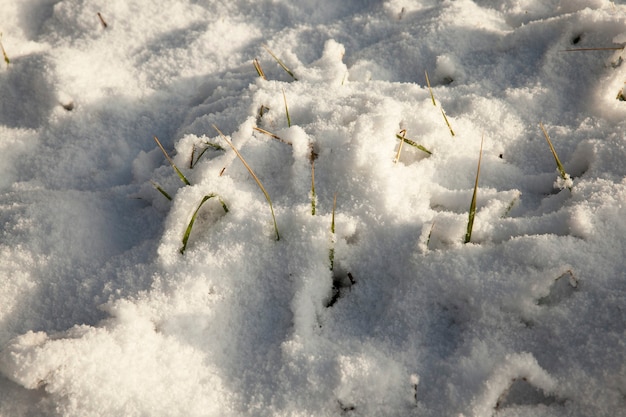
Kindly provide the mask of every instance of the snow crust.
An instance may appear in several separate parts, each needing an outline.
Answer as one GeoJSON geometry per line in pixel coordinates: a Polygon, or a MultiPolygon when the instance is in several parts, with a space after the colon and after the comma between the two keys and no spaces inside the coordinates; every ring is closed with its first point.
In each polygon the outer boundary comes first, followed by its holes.
{"type": "Polygon", "coordinates": [[[611,1],[351,0],[343,1],[91,0],[0,0],[0,40],[9,62],[0,71],[0,416],[626,416],[626,137],[625,66],[626,6],[611,1]],[[464,242],[483,138],[475,220],[469,244],[464,242]],[[267,191],[273,208],[256,182],[216,127],[231,141],[267,191]],[[545,126],[567,175],[562,178],[539,124],[545,126]],[[190,184],[183,183],[154,141],[155,135],[190,184]],[[182,238],[201,200],[214,194],[199,210],[185,246],[182,238]],[[252,60],[257,59],[266,79],[256,73],[252,60]],[[294,74],[283,70],[270,51],[294,74]]]}

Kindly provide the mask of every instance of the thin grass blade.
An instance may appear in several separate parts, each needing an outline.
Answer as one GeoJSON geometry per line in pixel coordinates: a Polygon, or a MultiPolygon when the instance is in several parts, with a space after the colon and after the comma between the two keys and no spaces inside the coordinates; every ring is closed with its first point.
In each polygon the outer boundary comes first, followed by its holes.
{"type": "Polygon", "coordinates": [[[406,131],[404,128],[400,133],[400,135],[395,135],[400,138],[400,144],[395,158],[394,163],[397,164],[400,158],[401,152],[405,137],[406,131]]]}
{"type": "Polygon", "coordinates": [[[10,63],[10,60],[3,45],[1,41],[2,35],[1,31],[0,33],[0,48],[2,51],[2,55],[3,53],[4,60],[7,66],[8,67],[10,63]]]}
{"type": "Polygon", "coordinates": [[[262,79],[267,80],[267,79],[262,69],[258,60],[258,59],[255,58],[253,61],[253,65],[258,74],[262,79]]]}
{"type": "Polygon", "coordinates": [[[164,155],[168,161],[183,183],[187,185],[191,185],[190,183],[184,175],[178,168],[174,163],[172,159],[169,156],[160,142],[156,136],[154,136],[154,139],[164,155]]]}
{"type": "Polygon", "coordinates": [[[217,131],[220,136],[232,149],[251,175],[263,193],[267,201],[270,208],[271,213],[273,220],[276,238],[277,241],[280,240],[280,237],[275,216],[271,199],[269,195],[259,179],[240,153],[234,146],[231,141],[227,139],[225,135],[220,131],[216,125],[213,125],[214,129],[217,131]]]}
{"type": "Polygon", "coordinates": [[[425,71],[425,77],[428,89],[429,89],[430,94],[433,105],[434,106],[436,107],[436,102],[434,96],[429,79],[427,71],[425,71]]]}
{"type": "Polygon", "coordinates": [[[282,91],[284,100],[286,116],[288,125],[288,127],[291,127],[291,120],[288,107],[285,93],[284,88],[282,91]]]}
{"type": "Polygon", "coordinates": [[[432,156],[432,152],[423,146],[405,137],[398,134],[396,134],[396,138],[401,140],[409,145],[414,147],[432,156]]]}
{"type": "Polygon", "coordinates": [[[254,128],[252,129],[269,136],[274,139],[279,141],[285,144],[292,146],[292,143],[288,142],[284,140],[278,136],[266,130],[255,126],[254,128]]]}
{"type": "Polygon", "coordinates": [[[182,239],[182,246],[179,250],[182,255],[185,252],[190,235],[192,229],[200,209],[205,202],[214,197],[218,198],[225,212],[228,212],[228,209],[224,201],[217,194],[211,193],[212,194],[205,195],[200,202],[193,214],[182,239]]]}
{"type": "Polygon", "coordinates": [[[312,160],[311,165],[311,211],[313,216],[316,215],[316,202],[317,196],[316,198],[315,183],[315,165],[314,160],[312,160]]]}
{"type": "Polygon", "coordinates": [[[481,145],[476,176],[474,189],[469,211],[469,216],[466,234],[464,243],[469,243],[471,239],[472,232],[476,211],[477,190],[479,181],[480,169],[482,157],[483,144],[484,140],[484,134],[481,140],[481,145]]]}
{"type": "Polygon", "coordinates": [[[546,141],[547,141],[557,166],[557,168],[561,176],[564,180],[568,180],[569,176],[566,172],[559,158],[547,132],[542,122],[541,121],[540,126],[544,134],[546,141]]]}
{"type": "Polygon", "coordinates": [[[285,72],[286,72],[296,81],[298,80],[295,76],[292,71],[290,71],[286,65],[265,45],[262,45],[264,49],[268,52],[281,67],[285,72]]]}
{"type": "Polygon", "coordinates": [[[172,197],[158,184],[153,181],[151,181],[152,184],[154,188],[158,190],[164,197],[171,201],[172,199],[172,197]]]}

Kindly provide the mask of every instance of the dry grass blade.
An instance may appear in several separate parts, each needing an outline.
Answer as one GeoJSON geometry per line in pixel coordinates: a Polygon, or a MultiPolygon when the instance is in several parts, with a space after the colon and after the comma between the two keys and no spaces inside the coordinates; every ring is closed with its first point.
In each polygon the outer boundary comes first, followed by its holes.
{"type": "Polygon", "coordinates": [[[190,183],[184,175],[178,168],[174,163],[167,153],[162,145],[156,136],[154,136],[154,139],[157,144],[168,161],[181,180],[182,181],[187,185],[191,185],[190,183]]]}
{"type": "Polygon", "coordinates": [[[405,137],[406,131],[404,128],[400,133],[399,135],[395,135],[400,138],[400,142],[397,153],[395,158],[394,163],[397,164],[400,158],[401,152],[405,137]]]}
{"type": "Polygon", "coordinates": [[[405,137],[403,136],[405,135],[396,134],[396,138],[401,140],[409,145],[414,147],[430,155],[433,155],[431,154],[433,153],[423,146],[405,137]]]}
{"type": "Polygon", "coordinates": [[[281,67],[285,72],[286,72],[296,81],[298,80],[295,76],[292,71],[290,71],[284,63],[265,45],[262,45],[264,49],[268,52],[281,67]]]}
{"type": "Polygon", "coordinates": [[[109,26],[108,25],[102,16],[100,12],[98,12],[97,15],[100,21],[100,22],[104,29],[105,29],[109,26]]]}
{"type": "Polygon", "coordinates": [[[271,213],[273,220],[276,238],[277,241],[280,240],[280,237],[275,216],[271,199],[269,195],[259,179],[240,153],[234,146],[219,129],[216,125],[213,125],[214,129],[217,131],[220,136],[232,149],[251,175],[263,193],[267,201],[270,208],[271,213]]]}
{"type": "MultiPolygon", "coordinates": [[[[540,126],[544,134],[546,140],[550,148],[552,154],[555,160],[559,173],[563,180],[567,182],[571,181],[569,176],[566,172],[559,158],[547,132],[542,122],[541,121],[540,126]]],[[[570,188],[572,187],[567,187],[570,188]]]]}
{"type": "Polygon", "coordinates": [[[255,58],[253,61],[253,65],[258,74],[262,79],[267,80],[267,79],[262,69],[258,60],[258,59],[255,58]]]}
{"type": "Polygon", "coordinates": [[[278,136],[266,130],[255,126],[254,128],[252,129],[269,136],[274,139],[279,141],[285,144],[292,146],[292,143],[288,142],[284,140],[278,136]]]}
{"type": "Polygon", "coordinates": [[[213,193],[205,195],[195,210],[183,236],[182,241],[182,246],[179,250],[182,255],[185,252],[190,235],[193,226],[197,217],[199,211],[203,204],[210,199],[214,197],[218,198],[225,212],[228,212],[228,208],[224,202],[220,197],[213,193]]]}
{"type": "Polygon", "coordinates": [[[469,243],[471,239],[472,232],[476,211],[477,190],[479,181],[480,169],[482,157],[483,144],[484,140],[484,134],[481,140],[481,145],[476,176],[474,189],[469,211],[469,216],[466,234],[464,243],[469,243]]]}
{"type": "Polygon", "coordinates": [[[10,63],[10,60],[3,45],[1,41],[2,35],[1,31],[0,34],[0,48],[2,52],[4,59],[5,62],[7,66],[8,67],[10,63]]]}

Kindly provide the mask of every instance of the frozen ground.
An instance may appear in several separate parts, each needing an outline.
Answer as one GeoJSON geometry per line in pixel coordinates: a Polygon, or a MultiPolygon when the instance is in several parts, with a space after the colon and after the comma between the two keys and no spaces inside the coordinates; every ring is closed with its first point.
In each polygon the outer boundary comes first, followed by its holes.
{"type": "Polygon", "coordinates": [[[566,51],[575,48],[621,48],[626,42],[626,6],[605,0],[387,0],[258,0],[0,0],[0,39],[9,63],[0,67],[0,416],[477,416],[626,416],[626,104],[622,91],[626,77],[621,49],[566,51]],[[483,136],[476,218],[470,243],[463,244],[483,136]],[[234,144],[262,182],[273,203],[279,241],[265,195],[214,125],[234,144]],[[572,183],[564,185],[539,123],[545,127],[572,183]],[[157,136],[190,185],[181,182],[152,137],[157,136]],[[203,196],[217,194],[200,207],[183,255],[183,235],[203,196]],[[404,142],[398,163],[399,134],[432,151],[430,155],[404,142]],[[316,213],[312,214],[312,159],[314,163],[316,213]],[[292,71],[297,81],[282,69],[263,44],[292,71]],[[260,79],[252,63],[256,57],[268,80],[260,79]],[[428,71],[436,106],[425,83],[428,71]],[[288,145],[254,127],[272,132],[288,145]]]}

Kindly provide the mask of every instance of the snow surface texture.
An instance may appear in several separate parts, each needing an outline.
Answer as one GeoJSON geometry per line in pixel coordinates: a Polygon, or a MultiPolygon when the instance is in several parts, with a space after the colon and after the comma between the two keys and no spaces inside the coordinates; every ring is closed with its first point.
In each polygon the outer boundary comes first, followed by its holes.
{"type": "Polygon", "coordinates": [[[626,6],[603,0],[414,0],[302,0],[0,0],[0,40],[10,62],[0,70],[0,416],[626,416],[626,120],[623,50],[564,51],[573,48],[622,47],[626,41],[626,6]],[[213,124],[234,143],[270,195],[281,240],[276,240],[271,211],[262,191],[213,124]],[[476,218],[470,243],[463,244],[483,136],[476,218]],[[560,176],[540,126],[542,121],[572,182],[568,184],[560,176]],[[191,185],[182,183],[152,138],[156,135],[191,185]],[[180,250],[185,231],[203,196],[215,193],[199,210],[183,255],[180,250]],[[430,155],[404,142],[398,162],[399,134],[432,151],[430,155]],[[263,44],[292,71],[297,81],[279,66],[263,44]],[[251,63],[256,57],[268,80],[260,79],[251,63]],[[436,106],[425,83],[428,71],[436,106]],[[266,129],[289,145],[253,128],[266,129]],[[169,202],[154,184],[173,197],[169,202]]]}

